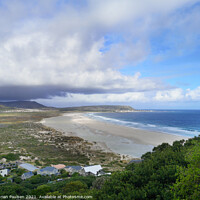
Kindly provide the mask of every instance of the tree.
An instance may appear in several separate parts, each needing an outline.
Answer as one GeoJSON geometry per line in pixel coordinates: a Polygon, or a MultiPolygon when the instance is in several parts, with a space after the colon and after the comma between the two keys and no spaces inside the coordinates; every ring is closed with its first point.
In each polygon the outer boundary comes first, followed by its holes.
{"type": "Polygon", "coordinates": [[[1,158],[6,158],[8,162],[9,161],[12,161],[19,160],[19,154],[7,153],[9,154],[1,155],[1,158]]]}
{"type": "Polygon", "coordinates": [[[102,177],[98,177],[92,184],[92,188],[97,189],[101,189],[105,182],[108,178],[109,177],[103,176],[102,177]]]}
{"type": "Polygon", "coordinates": [[[34,190],[33,193],[34,195],[38,196],[42,195],[46,195],[47,193],[51,192],[51,190],[50,186],[46,185],[41,185],[37,187],[38,188],[34,190]]]}
{"type": "Polygon", "coordinates": [[[200,143],[196,142],[195,141],[194,146],[193,146],[189,149],[185,159],[189,162],[188,166],[186,167],[179,167],[178,174],[177,172],[178,177],[175,184],[174,184],[172,188],[172,192],[174,195],[174,199],[190,199],[194,200],[199,199],[200,195],[200,143]]]}
{"type": "Polygon", "coordinates": [[[22,195],[27,195],[28,193],[26,189],[19,185],[11,183],[3,185],[1,185],[0,189],[0,193],[2,196],[7,195],[5,196],[10,195],[20,195],[24,196],[22,195]]]}
{"type": "Polygon", "coordinates": [[[16,177],[13,179],[15,183],[20,184],[22,181],[23,180],[19,177],[16,177]]]}
{"type": "Polygon", "coordinates": [[[30,179],[26,180],[32,184],[39,184],[48,182],[49,177],[48,176],[34,175],[36,176],[32,176],[30,179]]]}
{"type": "Polygon", "coordinates": [[[185,153],[184,146],[182,141],[178,142],[175,142],[172,146],[166,143],[164,143],[155,148],[154,148],[153,152],[149,152],[142,156],[143,162],[136,164],[132,164],[127,167],[124,171],[112,174],[111,178],[106,181],[101,189],[101,190],[94,191],[94,197],[97,199],[114,199],[119,200],[123,199],[140,200],[144,199],[146,200],[165,199],[170,200],[173,198],[173,194],[171,192],[171,186],[175,183],[177,176],[177,166],[186,166],[188,162],[185,159],[185,153]]]}
{"type": "Polygon", "coordinates": [[[4,179],[5,178],[0,175],[0,183],[2,183],[4,179]]]}
{"type": "Polygon", "coordinates": [[[64,192],[67,193],[75,192],[75,191],[79,192],[83,192],[87,189],[87,185],[84,183],[80,181],[73,181],[71,182],[66,184],[66,186],[64,188],[64,192]]]}

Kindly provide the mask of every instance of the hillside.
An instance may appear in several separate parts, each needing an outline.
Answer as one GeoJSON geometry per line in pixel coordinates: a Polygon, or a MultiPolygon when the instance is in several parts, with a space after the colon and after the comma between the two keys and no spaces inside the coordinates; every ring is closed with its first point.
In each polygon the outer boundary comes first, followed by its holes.
{"type": "Polygon", "coordinates": [[[11,109],[12,108],[2,105],[0,105],[0,111],[3,111],[11,109]]]}
{"type": "MultiPolygon", "coordinates": [[[[88,106],[72,107],[56,108],[56,109],[56,110],[74,112],[131,112],[136,110],[130,106],[112,105],[101,105],[97,106],[88,106]]],[[[41,109],[50,108],[39,103],[35,101],[12,101],[10,102],[0,102],[0,109],[2,110],[6,110],[15,108],[28,109],[41,109]]],[[[50,109],[55,109],[54,107],[51,107],[52,108],[50,109]]]]}
{"type": "Polygon", "coordinates": [[[136,110],[129,106],[109,105],[102,105],[98,106],[87,106],[75,107],[71,107],[61,108],[58,110],[63,111],[69,111],[86,112],[129,112],[134,111],[136,110]]]}
{"type": "Polygon", "coordinates": [[[4,106],[12,108],[18,108],[33,109],[38,109],[47,108],[47,107],[34,101],[12,101],[10,102],[0,102],[0,106],[4,106]]]}

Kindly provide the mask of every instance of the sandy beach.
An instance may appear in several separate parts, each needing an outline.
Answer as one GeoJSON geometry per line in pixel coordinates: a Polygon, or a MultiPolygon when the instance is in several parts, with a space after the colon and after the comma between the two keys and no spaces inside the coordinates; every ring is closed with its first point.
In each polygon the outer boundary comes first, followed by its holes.
{"type": "Polygon", "coordinates": [[[62,116],[44,119],[42,122],[45,125],[56,129],[63,132],[67,135],[72,136],[77,136],[89,141],[93,141],[101,144],[105,149],[110,150],[116,153],[129,155],[133,157],[141,157],[142,154],[152,150],[153,147],[166,142],[172,144],[175,140],[188,139],[185,137],[177,136],[164,133],[148,131],[114,124],[106,122],[100,121],[87,117],[82,113],[67,113],[62,116]]]}

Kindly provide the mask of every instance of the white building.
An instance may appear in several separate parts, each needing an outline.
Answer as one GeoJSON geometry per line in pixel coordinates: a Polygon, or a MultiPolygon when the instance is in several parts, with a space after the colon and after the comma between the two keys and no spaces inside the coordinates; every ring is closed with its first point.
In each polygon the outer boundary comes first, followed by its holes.
{"type": "Polygon", "coordinates": [[[7,176],[9,171],[8,169],[3,169],[1,170],[0,171],[0,175],[3,177],[7,176]]]}
{"type": "Polygon", "coordinates": [[[98,176],[98,174],[102,169],[101,165],[92,165],[94,166],[89,166],[83,167],[83,171],[85,175],[93,175],[98,176]]]}

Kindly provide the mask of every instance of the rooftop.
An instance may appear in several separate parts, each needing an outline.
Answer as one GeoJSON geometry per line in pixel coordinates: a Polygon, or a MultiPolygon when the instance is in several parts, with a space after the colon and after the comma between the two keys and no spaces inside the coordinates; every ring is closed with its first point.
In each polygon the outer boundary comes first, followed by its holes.
{"type": "Polygon", "coordinates": [[[62,169],[66,167],[64,164],[59,164],[57,165],[50,165],[53,167],[57,169],[62,169]]]}
{"type": "Polygon", "coordinates": [[[81,170],[83,168],[80,166],[68,166],[65,168],[71,168],[75,170],[81,170]]]}
{"type": "Polygon", "coordinates": [[[92,165],[94,166],[90,166],[84,167],[85,172],[90,172],[94,174],[98,174],[96,173],[100,170],[102,170],[102,169],[101,165],[92,165]]]}
{"type": "Polygon", "coordinates": [[[48,171],[52,171],[56,169],[56,168],[48,166],[49,167],[47,167],[40,169],[41,172],[48,171]]]}
{"type": "Polygon", "coordinates": [[[27,176],[31,176],[34,175],[30,170],[29,172],[22,174],[27,177],[27,176]]]}
{"type": "Polygon", "coordinates": [[[28,163],[22,163],[24,164],[20,164],[19,166],[29,171],[34,171],[38,169],[38,168],[28,163]]]}

